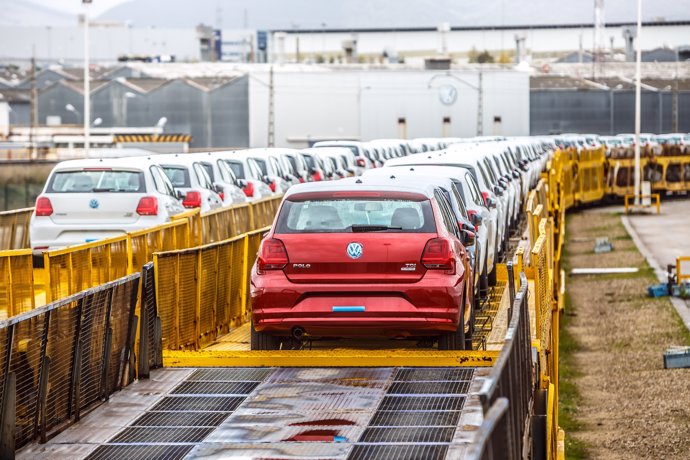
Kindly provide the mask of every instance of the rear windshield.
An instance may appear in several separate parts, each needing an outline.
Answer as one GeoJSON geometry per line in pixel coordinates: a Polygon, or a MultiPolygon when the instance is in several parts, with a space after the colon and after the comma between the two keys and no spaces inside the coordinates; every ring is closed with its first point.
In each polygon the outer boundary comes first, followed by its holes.
{"type": "Polygon", "coordinates": [[[162,168],[174,187],[177,188],[191,188],[189,173],[188,169],[184,167],[172,166],[162,166],[162,168]]]}
{"type": "Polygon", "coordinates": [[[436,229],[431,206],[429,201],[415,201],[395,199],[348,198],[342,199],[315,200],[295,202],[287,200],[282,206],[275,233],[280,234],[309,233],[345,233],[368,232],[423,233],[434,233],[436,229]]]}
{"type": "Polygon", "coordinates": [[[58,171],[53,175],[47,188],[47,192],[54,193],[77,193],[100,192],[137,193],[142,193],[146,192],[144,173],[140,171],[133,171],[96,169],[86,170],[64,171],[58,171]]]}

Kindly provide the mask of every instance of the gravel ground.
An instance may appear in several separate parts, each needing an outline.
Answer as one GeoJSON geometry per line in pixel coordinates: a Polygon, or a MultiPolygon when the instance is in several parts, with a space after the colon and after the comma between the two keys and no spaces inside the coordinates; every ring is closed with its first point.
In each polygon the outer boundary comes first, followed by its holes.
{"type": "Polygon", "coordinates": [[[567,276],[566,285],[569,303],[565,307],[569,318],[568,331],[577,345],[570,359],[575,369],[569,383],[574,384],[581,398],[573,416],[579,428],[567,433],[585,447],[585,457],[599,459],[690,459],[690,369],[663,370],[663,353],[670,345],[690,345],[690,335],[680,322],[668,299],[651,299],[646,297],[646,287],[656,281],[653,274],[627,234],[618,215],[583,211],[568,216],[565,268],[604,267],[641,267],[641,272],[633,275],[567,276]],[[614,251],[607,254],[593,254],[594,237],[608,236],[614,245],[614,251]]]}

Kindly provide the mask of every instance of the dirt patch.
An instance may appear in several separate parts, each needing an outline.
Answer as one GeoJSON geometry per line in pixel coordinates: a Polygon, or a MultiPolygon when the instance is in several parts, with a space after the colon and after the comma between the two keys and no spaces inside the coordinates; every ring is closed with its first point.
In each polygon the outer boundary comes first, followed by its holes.
{"type": "Polygon", "coordinates": [[[663,353],[669,345],[690,345],[689,337],[668,299],[651,299],[646,297],[647,286],[655,282],[653,273],[628,236],[617,215],[584,211],[568,216],[564,269],[591,267],[638,267],[642,270],[635,275],[605,276],[568,276],[566,280],[567,297],[565,329],[561,352],[565,370],[561,378],[562,416],[567,431],[566,458],[622,459],[641,458],[690,458],[690,369],[663,370],[663,353]],[[605,254],[593,254],[594,238],[608,236],[615,246],[614,252],[605,254]]]}

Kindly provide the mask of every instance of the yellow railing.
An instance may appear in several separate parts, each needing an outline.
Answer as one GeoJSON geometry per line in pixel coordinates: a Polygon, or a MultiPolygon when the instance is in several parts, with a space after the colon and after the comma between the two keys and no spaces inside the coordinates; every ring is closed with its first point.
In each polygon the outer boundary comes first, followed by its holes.
{"type": "Polygon", "coordinates": [[[157,252],[174,250],[190,247],[194,245],[193,236],[190,225],[191,225],[190,219],[176,219],[168,223],[151,228],[129,233],[128,238],[129,270],[130,273],[137,271],[144,265],[153,260],[153,253],[157,252]]]}
{"type": "Polygon", "coordinates": [[[46,303],[58,300],[86,289],[106,283],[125,276],[130,272],[130,254],[127,235],[122,235],[93,242],[44,252],[44,274],[46,297],[46,303]]]}
{"type": "Polygon", "coordinates": [[[14,250],[0,251],[0,320],[17,315],[33,309],[35,306],[34,283],[32,260],[32,254],[30,249],[20,249],[14,250]]]}
{"type": "Polygon", "coordinates": [[[676,264],[676,272],[677,282],[681,283],[686,280],[690,280],[690,257],[687,256],[677,257],[676,264]]]}
{"type": "Polygon", "coordinates": [[[0,212],[0,250],[8,250],[29,248],[29,222],[34,208],[25,208],[9,211],[0,212]]]}
{"type": "Polygon", "coordinates": [[[254,228],[252,215],[254,207],[248,203],[226,208],[222,208],[205,213],[201,215],[201,223],[203,239],[203,244],[207,244],[225,240],[234,236],[249,232],[254,228]]]}
{"type": "Polygon", "coordinates": [[[249,298],[249,272],[254,262],[261,237],[269,228],[267,227],[219,242],[190,249],[155,253],[154,260],[157,305],[162,327],[163,348],[171,350],[197,350],[212,342],[220,335],[249,321],[251,306],[249,298]]]}
{"type": "MultiPolygon", "coordinates": [[[[649,199],[651,204],[652,199],[658,215],[660,212],[660,194],[656,193],[648,195],[640,195],[640,200],[649,199]]],[[[625,213],[628,213],[634,209],[638,207],[630,201],[634,202],[635,194],[626,194],[624,200],[625,213]]]]}

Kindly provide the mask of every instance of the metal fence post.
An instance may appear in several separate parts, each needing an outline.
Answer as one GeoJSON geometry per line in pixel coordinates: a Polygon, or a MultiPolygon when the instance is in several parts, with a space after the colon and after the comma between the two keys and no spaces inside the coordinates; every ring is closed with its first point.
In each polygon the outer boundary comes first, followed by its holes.
{"type": "Polygon", "coordinates": [[[2,418],[0,421],[1,425],[0,432],[0,458],[5,459],[15,459],[15,435],[16,413],[16,376],[14,372],[10,372],[6,377],[4,386],[2,418]]]}
{"type": "Polygon", "coordinates": [[[41,443],[46,443],[45,430],[46,425],[45,423],[47,394],[50,358],[46,356],[48,342],[50,322],[52,311],[49,310],[44,313],[44,328],[42,332],[39,363],[40,368],[39,375],[39,385],[37,399],[36,411],[34,421],[34,437],[38,436],[40,426],[40,437],[41,443]]]}
{"type": "Polygon", "coordinates": [[[508,322],[512,316],[512,312],[513,304],[515,301],[515,283],[513,265],[512,261],[508,261],[506,265],[508,275],[509,297],[510,300],[508,312],[508,322]]]}
{"type": "Polygon", "coordinates": [[[148,264],[143,267],[141,272],[142,276],[141,293],[142,291],[139,326],[139,346],[138,375],[139,379],[148,378],[150,370],[149,351],[149,322],[153,320],[149,316],[148,305],[150,293],[148,289],[149,279],[151,275],[151,266],[148,264]]]}
{"type": "Polygon", "coordinates": [[[126,372],[122,373],[120,383],[121,387],[125,386],[135,379],[136,366],[135,345],[138,322],[138,318],[135,313],[136,306],[138,299],[140,278],[136,278],[133,282],[129,303],[129,313],[128,311],[129,320],[128,335],[123,357],[124,365],[123,367],[126,372]]]}
{"type": "Polygon", "coordinates": [[[105,319],[105,333],[103,347],[103,352],[101,368],[101,381],[100,385],[99,396],[106,401],[109,399],[108,382],[108,373],[109,363],[112,346],[112,335],[111,320],[110,322],[113,300],[113,289],[107,290],[107,303],[105,319]]]}
{"type": "Polygon", "coordinates": [[[68,418],[75,414],[75,420],[79,421],[79,401],[80,395],[81,365],[81,332],[82,314],[84,306],[84,302],[87,298],[92,302],[92,295],[79,300],[77,304],[77,322],[75,330],[74,343],[72,362],[71,379],[68,400],[68,418]]]}

